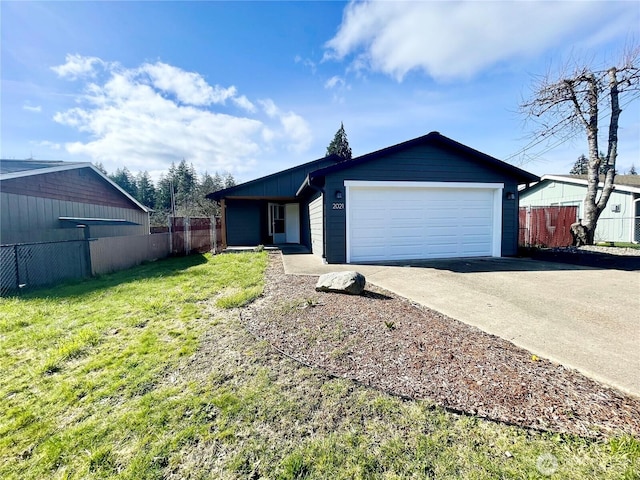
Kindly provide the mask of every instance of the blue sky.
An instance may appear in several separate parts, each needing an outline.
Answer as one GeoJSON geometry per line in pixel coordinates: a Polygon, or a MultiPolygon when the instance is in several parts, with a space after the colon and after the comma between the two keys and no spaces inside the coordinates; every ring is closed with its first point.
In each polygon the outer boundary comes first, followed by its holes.
{"type": "MultiPolygon", "coordinates": [[[[435,130],[479,150],[538,174],[568,172],[578,155],[588,152],[583,134],[550,150],[544,143],[522,153],[532,131],[517,110],[522,99],[529,96],[535,76],[557,71],[573,58],[600,66],[617,63],[625,46],[640,42],[640,2],[93,2],[1,2],[1,158],[30,158],[101,162],[110,173],[125,165],[132,171],[148,170],[155,179],[172,164],[184,158],[200,172],[229,171],[242,182],[323,156],[342,120],[355,157],[435,130]]],[[[618,166],[620,172],[640,163],[640,100],[623,100],[618,166]]]]}

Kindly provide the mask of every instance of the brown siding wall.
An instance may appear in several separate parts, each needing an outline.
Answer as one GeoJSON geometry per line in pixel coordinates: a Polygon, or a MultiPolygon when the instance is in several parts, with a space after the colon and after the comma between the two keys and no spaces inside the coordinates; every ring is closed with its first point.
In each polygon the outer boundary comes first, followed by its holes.
{"type": "Polygon", "coordinates": [[[107,182],[90,168],[83,168],[10,179],[2,181],[2,192],[35,197],[40,197],[73,202],[124,208],[140,209],[136,204],[128,199],[119,191],[107,182]]]}

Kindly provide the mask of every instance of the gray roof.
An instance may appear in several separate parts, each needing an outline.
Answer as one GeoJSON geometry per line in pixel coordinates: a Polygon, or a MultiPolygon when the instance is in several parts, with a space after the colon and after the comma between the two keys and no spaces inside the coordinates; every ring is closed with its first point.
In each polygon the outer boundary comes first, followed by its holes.
{"type": "MultiPolygon", "coordinates": [[[[640,187],[640,175],[616,175],[614,178],[614,183],[615,185],[636,187],[640,187]]],[[[586,175],[557,174],[553,177],[563,177],[569,180],[575,179],[580,180],[588,180],[588,176],[586,175]]],[[[604,180],[601,176],[600,181],[604,180]]]]}
{"type": "Polygon", "coordinates": [[[86,162],[76,162],[52,161],[29,159],[22,160],[0,159],[0,174],[7,174],[30,171],[36,171],[40,169],[47,169],[57,167],[65,167],[86,165],[86,162]]]}

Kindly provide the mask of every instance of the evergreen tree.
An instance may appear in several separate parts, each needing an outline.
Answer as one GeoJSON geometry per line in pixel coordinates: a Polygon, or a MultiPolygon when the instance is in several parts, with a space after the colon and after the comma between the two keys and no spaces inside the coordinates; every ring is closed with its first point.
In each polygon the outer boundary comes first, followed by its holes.
{"type": "Polygon", "coordinates": [[[103,174],[108,176],[107,170],[106,170],[101,162],[94,162],[93,165],[96,168],[103,174]]]}
{"type": "Polygon", "coordinates": [[[229,188],[235,186],[236,184],[235,178],[233,176],[230,172],[225,172],[224,175],[224,188],[229,188]]]}
{"type": "Polygon", "coordinates": [[[211,216],[219,215],[219,207],[216,202],[215,202],[205,197],[207,195],[223,188],[221,177],[216,173],[217,179],[206,172],[205,171],[198,185],[198,191],[196,201],[199,215],[210,217],[211,216]]]}
{"type": "Polygon", "coordinates": [[[156,189],[156,199],[155,201],[156,209],[170,212],[172,207],[172,188],[175,195],[175,172],[176,170],[175,163],[172,162],[167,174],[162,174],[159,179],[156,189]]]}
{"type": "Polygon", "coordinates": [[[327,148],[326,155],[327,156],[334,154],[338,156],[343,160],[350,160],[352,157],[352,151],[349,145],[346,133],[342,121],[341,126],[335,135],[333,139],[327,148]]]}
{"type": "Polygon", "coordinates": [[[108,177],[117,184],[124,190],[135,198],[137,198],[137,189],[136,182],[134,177],[127,167],[118,168],[114,174],[108,177]]]}
{"type": "Polygon", "coordinates": [[[137,196],[137,200],[144,205],[150,208],[155,208],[156,194],[156,190],[148,172],[144,171],[145,172],[139,172],[136,178],[137,196]]]}
{"type": "MultiPolygon", "coordinates": [[[[588,175],[588,165],[589,161],[583,153],[576,161],[571,169],[569,173],[573,175],[588,175]]],[[[600,152],[599,156],[600,156],[601,161],[599,169],[599,175],[606,175],[607,170],[609,169],[609,165],[606,164],[604,153],[600,152]]]]}
{"type": "Polygon", "coordinates": [[[183,159],[174,170],[172,178],[174,186],[175,196],[175,204],[178,215],[189,215],[195,204],[197,184],[197,175],[192,164],[188,165],[184,159],[183,159]]]}

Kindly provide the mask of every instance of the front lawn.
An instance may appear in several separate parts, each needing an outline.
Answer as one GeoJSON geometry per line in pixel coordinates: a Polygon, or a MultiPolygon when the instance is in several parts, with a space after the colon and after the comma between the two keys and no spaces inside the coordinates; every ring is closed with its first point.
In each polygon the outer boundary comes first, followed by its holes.
{"type": "Polygon", "coordinates": [[[239,307],[260,295],[268,256],[265,252],[169,259],[87,281],[0,300],[0,478],[321,478],[640,478],[640,441],[627,436],[598,442],[570,436],[535,432],[450,413],[423,401],[408,401],[306,368],[274,351],[269,345],[250,336],[241,325],[239,307]]]}

